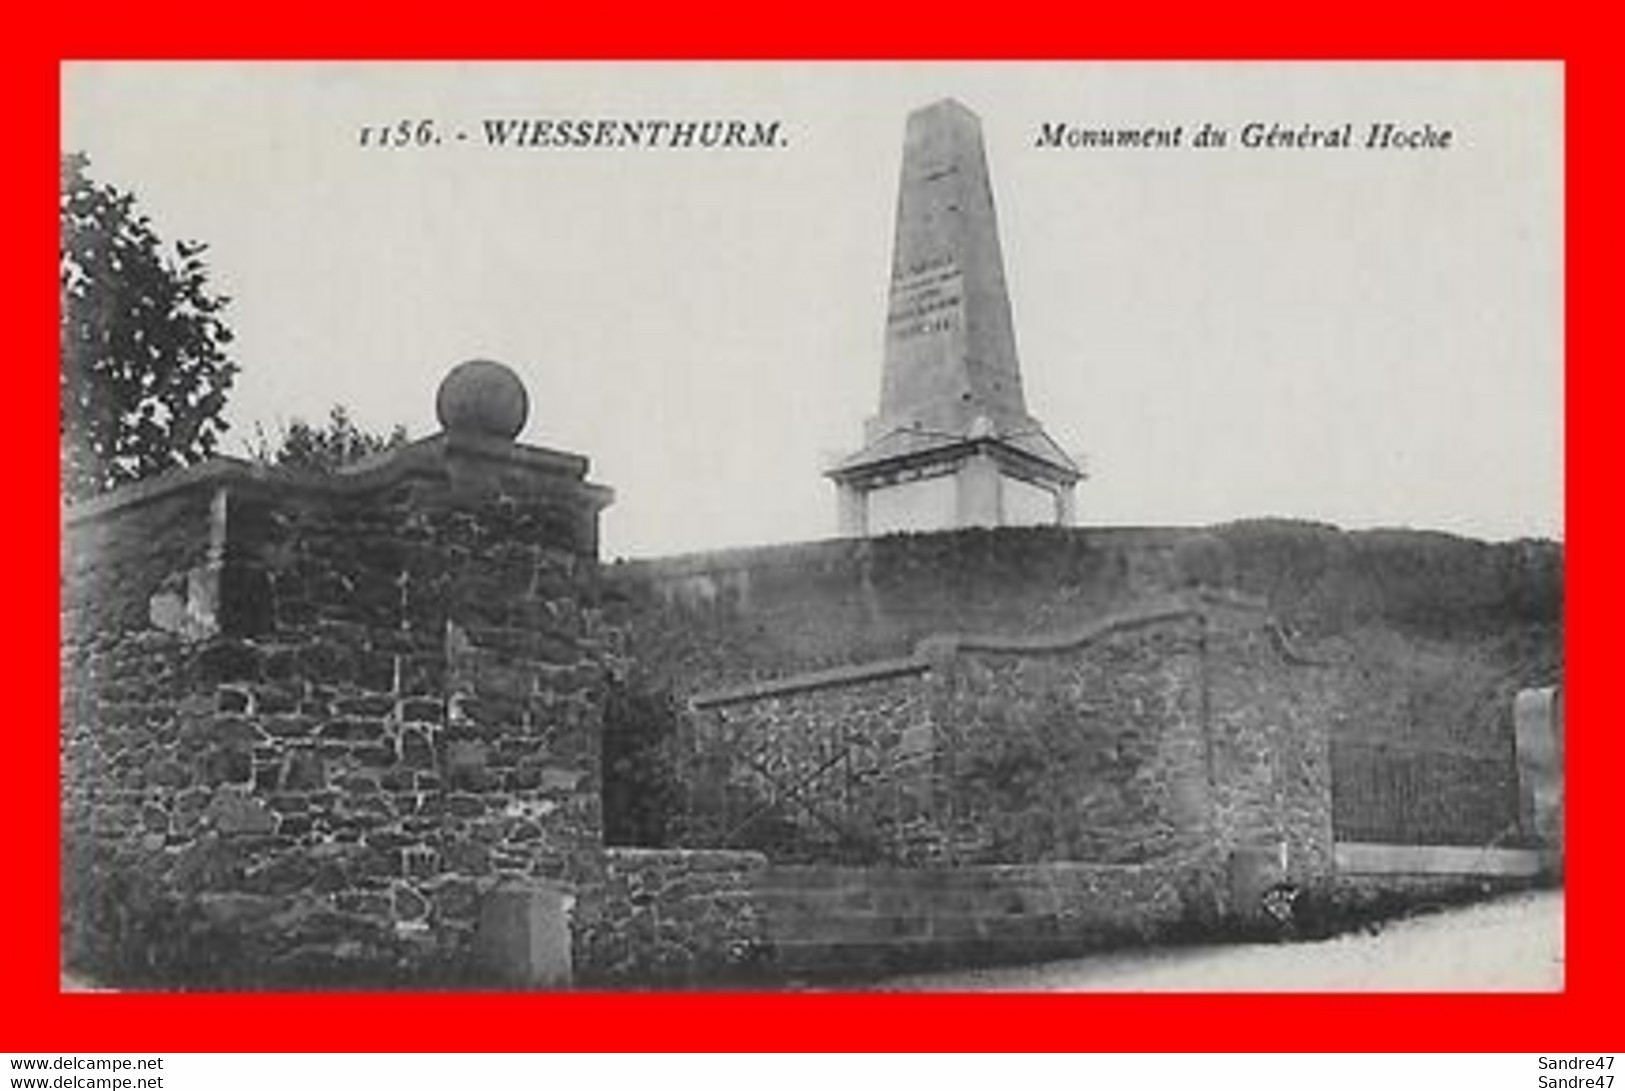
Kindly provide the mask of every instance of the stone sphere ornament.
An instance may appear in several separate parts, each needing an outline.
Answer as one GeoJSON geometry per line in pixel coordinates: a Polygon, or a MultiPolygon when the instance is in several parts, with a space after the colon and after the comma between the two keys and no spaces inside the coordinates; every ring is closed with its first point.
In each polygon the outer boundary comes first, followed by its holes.
{"type": "Polygon", "coordinates": [[[516,439],[528,417],[528,394],[518,375],[508,366],[491,360],[473,359],[459,364],[448,373],[439,386],[436,398],[437,418],[447,433],[510,440],[516,439]]]}

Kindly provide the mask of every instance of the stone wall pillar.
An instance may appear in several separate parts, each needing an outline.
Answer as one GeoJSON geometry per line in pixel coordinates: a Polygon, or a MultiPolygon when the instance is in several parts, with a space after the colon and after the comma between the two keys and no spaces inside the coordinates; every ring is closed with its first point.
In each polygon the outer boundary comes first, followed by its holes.
{"type": "Polygon", "coordinates": [[[597,519],[611,492],[588,481],[585,458],[515,442],[529,409],[523,384],[504,366],[476,360],[452,370],[437,398],[442,432],[326,477],[300,476],[223,460],[111,495],[69,513],[64,566],[64,920],[93,977],[241,985],[558,983],[570,964],[568,910],[576,890],[601,874],[600,737],[605,678],[616,643],[597,618],[597,519]],[[128,951],[173,932],[185,941],[130,963],[128,951]]]}
{"type": "MultiPolygon", "coordinates": [[[[1211,834],[1214,849],[1228,862],[1230,911],[1245,921],[1261,913],[1261,896],[1275,884],[1308,885],[1323,882],[1334,870],[1331,783],[1330,733],[1340,681],[1335,667],[1292,655],[1265,604],[1222,589],[1194,592],[1205,616],[1203,689],[1212,811],[1211,834]]],[[[1203,558],[1204,569],[1215,559],[1203,558]]]]}
{"type": "Polygon", "coordinates": [[[1564,787],[1562,702],[1560,686],[1519,691],[1514,701],[1514,723],[1519,803],[1519,826],[1523,837],[1550,853],[1550,866],[1560,869],[1563,850],[1563,809],[1564,787]]]}

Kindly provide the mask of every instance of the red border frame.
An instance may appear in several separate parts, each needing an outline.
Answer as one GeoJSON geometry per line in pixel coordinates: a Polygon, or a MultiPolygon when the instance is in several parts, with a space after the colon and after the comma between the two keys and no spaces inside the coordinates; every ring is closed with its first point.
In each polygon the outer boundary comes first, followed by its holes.
{"type": "Polygon", "coordinates": [[[9,537],[11,591],[5,641],[10,715],[0,756],[0,924],[5,1050],[208,1051],[847,1049],[1371,1050],[1562,1050],[1615,1041],[1619,1025],[1606,1019],[1608,995],[1624,978],[1611,910],[1623,900],[1609,823],[1617,819],[1610,774],[1625,764],[1596,689],[1603,627],[1617,600],[1586,535],[1568,544],[1569,804],[1568,990],[1548,996],[1343,996],[405,995],[60,995],[57,964],[56,532],[51,280],[59,63],[64,58],[641,57],[708,58],[1557,58],[1566,62],[1568,515],[1582,527],[1595,517],[1606,464],[1594,448],[1606,411],[1604,361],[1618,358],[1619,337],[1604,308],[1604,273],[1619,248],[1617,138],[1606,103],[1622,102],[1605,31],[1560,7],[1369,1],[1347,11],[1268,5],[1201,9],[1185,0],[1140,11],[1091,5],[1060,19],[1022,0],[956,11],[951,4],[877,6],[837,0],[770,18],[768,5],[733,16],[692,6],[651,11],[571,9],[393,6],[385,13],[335,12],[330,4],[301,0],[278,4],[276,21],[223,21],[219,5],[116,5],[79,2],[7,37],[4,45],[13,241],[5,271],[11,347],[12,509],[24,532],[9,537]]]}

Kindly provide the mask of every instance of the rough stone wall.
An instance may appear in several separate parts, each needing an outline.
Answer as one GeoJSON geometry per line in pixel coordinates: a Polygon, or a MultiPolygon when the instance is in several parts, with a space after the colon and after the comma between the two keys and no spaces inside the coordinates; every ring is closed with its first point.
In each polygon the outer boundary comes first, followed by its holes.
{"type": "Polygon", "coordinates": [[[757,849],[776,860],[897,861],[935,855],[942,838],[932,811],[932,730],[936,690],[920,672],[910,675],[780,695],[692,712],[682,736],[684,812],[674,834],[680,843],[757,849]]]}
{"type": "Polygon", "coordinates": [[[578,978],[583,984],[655,986],[723,982],[755,976],[765,969],[768,955],[755,888],[767,859],[754,852],[627,849],[606,849],[602,875],[590,898],[578,904],[576,959],[578,978]]]}
{"type": "Polygon", "coordinates": [[[1329,871],[1331,854],[1326,716],[1335,690],[1315,668],[1287,661],[1258,607],[1218,612],[1192,597],[1193,604],[1117,619],[1083,633],[1041,641],[949,642],[908,661],[882,662],[865,672],[833,672],[700,698],[690,720],[689,820],[681,832],[689,844],[756,848],[778,863],[994,864],[1045,861],[1112,863],[1177,861],[1209,868],[1234,848],[1285,845],[1297,869],[1329,871]]]}
{"type": "Polygon", "coordinates": [[[75,514],[66,534],[63,590],[65,927],[70,958],[109,976],[246,984],[454,980],[469,973],[468,952],[483,890],[517,876],[588,882],[599,837],[597,750],[602,671],[610,649],[594,621],[596,495],[565,464],[498,451],[469,462],[439,441],[424,441],[372,475],[315,484],[225,465],[174,481],[156,501],[116,497],[75,514]],[[164,508],[210,513],[162,536],[145,532],[164,508]]]}
{"type": "Polygon", "coordinates": [[[1199,691],[1200,653],[1198,620],[1188,616],[1115,630],[1081,647],[1029,652],[972,652],[951,660],[944,672],[937,747],[936,808],[945,859],[979,864],[1055,860],[1107,863],[1143,862],[1202,851],[1208,791],[1199,691]]]}
{"type": "Polygon", "coordinates": [[[63,953],[71,963],[137,971],[185,955],[210,967],[233,953],[195,937],[201,911],[195,901],[182,907],[163,878],[172,867],[184,883],[205,882],[208,862],[193,842],[204,822],[232,824],[253,769],[241,747],[211,729],[215,710],[210,680],[219,660],[194,638],[214,628],[213,609],[223,526],[213,485],[205,483],[68,525],[64,537],[61,574],[63,953]],[[151,865],[165,857],[168,869],[151,865]]]}

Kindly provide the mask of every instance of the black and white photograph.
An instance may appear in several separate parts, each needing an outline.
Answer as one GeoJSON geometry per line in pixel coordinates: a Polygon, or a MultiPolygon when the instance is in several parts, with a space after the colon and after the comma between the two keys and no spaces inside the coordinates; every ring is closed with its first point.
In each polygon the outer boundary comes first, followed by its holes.
{"type": "Polygon", "coordinates": [[[1536,61],[548,61],[82,61],[61,64],[61,970],[63,991],[1553,993],[1564,990],[1564,66],[1536,61]]]}

